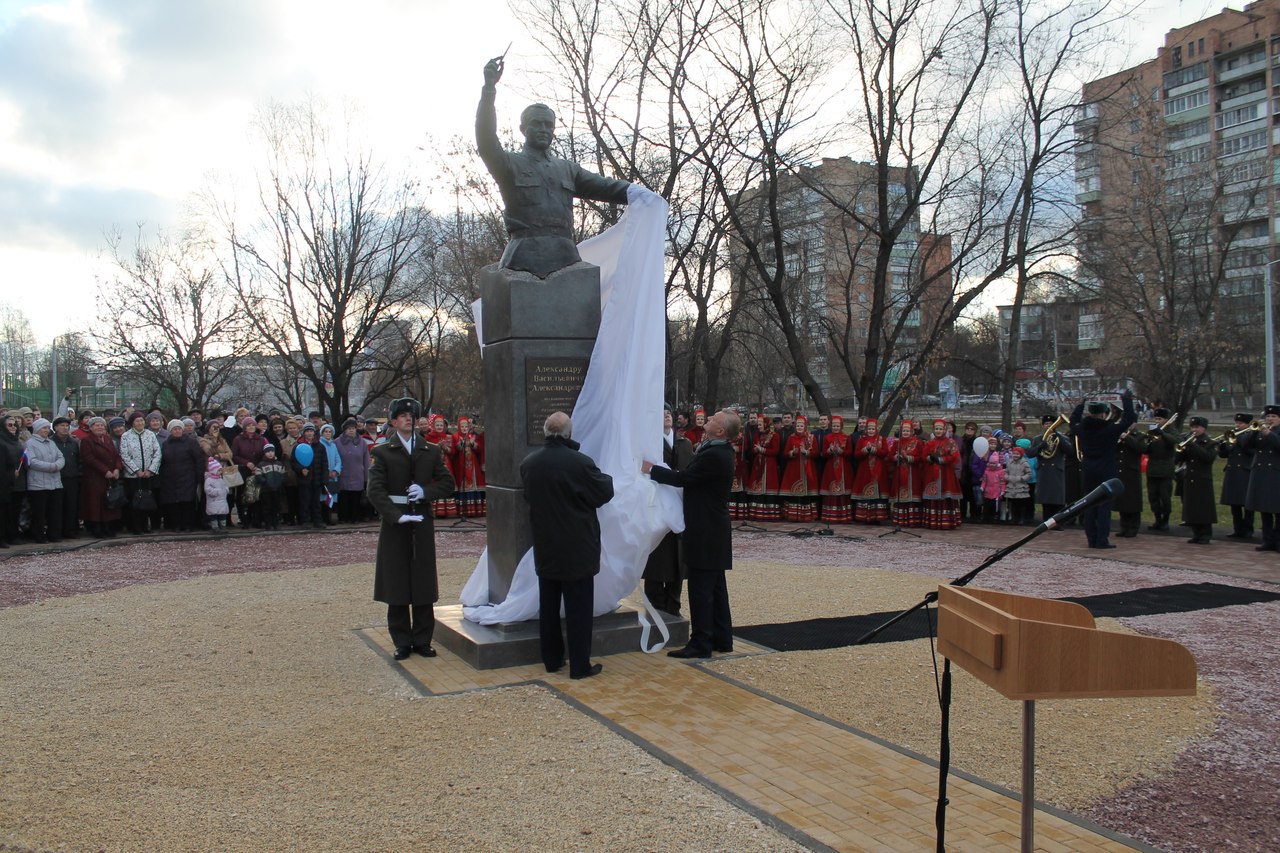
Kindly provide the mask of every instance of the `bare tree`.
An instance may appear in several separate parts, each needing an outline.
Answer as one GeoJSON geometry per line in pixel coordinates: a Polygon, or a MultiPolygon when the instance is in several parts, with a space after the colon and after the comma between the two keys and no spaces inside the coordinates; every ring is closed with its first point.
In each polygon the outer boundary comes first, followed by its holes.
{"type": "Polygon", "coordinates": [[[248,349],[245,323],[207,245],[187,236],[173,238],[163,233],[148,244],[140,233],[131,250],[124,250],[119,234],[109,239],[117,275],[98,284],[97,321],[90,334],[102,366],[121,379],[138,384],[156,401],[166,396],[179,411],[210,403],[228,383],[248,349]]]}
{"type": "Polygon", "coordinates": [[[371,153],[352,144],[345,149],[334,140],[315,103],[291,106],[275,105],[263,111],[259,121],[269,158],[259,179],[257,217],[243,223],[224,205],[222,219],[231,247],[228,272],[243,314],[259,340],[277,357],[309,381],[328,416],[335,419],[353,411],[353,389],[362,383],[364,401],[376,400],[401,383],[401,375],[385,371],[386,360],[375,357],[390,346],[378,340],[379,334],[395,328],[397,340],[412,349],[424,338],[428,324],[420,314],[420,282],[414,274],[419,256],[432,249],[429,215],[417,199],[414,183],[387,175],[371,153]]]}

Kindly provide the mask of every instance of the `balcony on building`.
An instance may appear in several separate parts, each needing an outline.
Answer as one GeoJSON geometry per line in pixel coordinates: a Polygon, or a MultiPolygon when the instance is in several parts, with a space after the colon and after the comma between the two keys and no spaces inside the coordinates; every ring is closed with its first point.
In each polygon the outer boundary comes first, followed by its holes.
{"type": "MultiPolygon", "coordinates": [[[[1224,60],[1218,60],[1219,68],[1216,78],[1217,84],[1224,84],[1244,79],[1251,76],[1263,73],[1268,65],[1265,49],[1261,49],[1250,58],[1247,54],[1239,56],[1239,61],[1231,68],[1222,68],[1224,60]]],[[[1226,61],[1228,62],[1235,61],[1235,58],[1226,61]]]]}

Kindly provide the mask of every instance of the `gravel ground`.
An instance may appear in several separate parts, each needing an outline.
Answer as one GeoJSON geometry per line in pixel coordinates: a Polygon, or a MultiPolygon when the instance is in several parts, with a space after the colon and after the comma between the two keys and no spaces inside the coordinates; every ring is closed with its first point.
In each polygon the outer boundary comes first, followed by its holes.
{"type": "MultiPolygon", "coordinates": [[[[421,700],[350,629],[381,622],[367,564],[376,536],[360,532],[142,544],[0,560],[0,627],[8,652],[0,662],[0,724],[7,735],[0,744],[0,844],[25,849],[381,849],[394,844],[467,850],[794,850],[795,845],[535,686],[421,700]]],[[[1268,604],[1121,620],[1106,627],[1170,637],[1190,646],[1199,661],[1203,689],[1197,698],[1038,702],[1038,795],[1169,850],[1280,850],[1280,804],[1274,783],[1280,763],[1274,636],[1280,605],[1268,604]]],[[[869,542],[738,533],[738,565],[728,581],[738,625],[904,608],[986,555],[978,549],[893,538],[869,542]]],[[[734,678],[928,755],[936,753],[937,707],[928,643],[915,642],[717,661],[713,666],[734,678]]],[[[1033,595],[1077,595],[1224,578],[1118,561],[1073,559],[1068,569],[1046,555],[1023,552],[988,570],[975,584],[1033,595]]],[[[1018,707],[958,670],[953,709],[954,765],[1016,789],[1019,745],[1018,707]]],[[[441,581],[446,601],[456,596],[483,544],[483,534],[440,531],[441,581]]]]}

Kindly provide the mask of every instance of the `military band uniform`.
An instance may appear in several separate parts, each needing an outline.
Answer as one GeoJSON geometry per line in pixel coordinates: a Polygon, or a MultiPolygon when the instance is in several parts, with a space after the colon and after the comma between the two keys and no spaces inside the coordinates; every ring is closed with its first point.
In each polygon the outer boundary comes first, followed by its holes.
{"type": "MultiPolygon", "coordinates": [[[[1212,537],[1212,526],[1217,520],[1216,506],[1212,468],[1217,455],[1215,447],[1206,434],[1191,438],[1175,452],[1175,459],[1185,464],[1182,522],[1191,527],[1193,535],[1189,542],[1193,544],[1210,544],[1212,537]]],[[[1207,420],[1197,417],[1191,419],[1191,425],[1207,426],[1207,420]]]]}
{"type": "Polygon", "coordinates": [[[1066,506],[1067,482],[1067,457],[1074,457],[1074,446],[1070,438],[1054,431],[1050,440],[1046,442],[1044,434],[1032,438],[1029,457],[1037,459],[1037,470],[1036,496],[1042,507],[1042,520],[1047,520],[1066,506]]]}
{"type": "Polygon", "coordinates": [[[386,443],[373,447],[367,490],[368,499],[381,521],[376,557],[374,599],[387,605],[388,630],[397,649],[411,647],[424,653],[430,650],[435,624],[433,605],[439,599],[435,554],[434,529],[430,509],[430,501],[452,495],[455,483],[438,447],[412,433],[409,448],[402,443],[399,433],[393,430],[386,443]],[[423,495],[416,503],[416,513],[411,513],[406,493],[412,483],[422,487],[423,495]],[[423,515],[421,522],[401,523],[399,518],[407,514],[423,515]]]}
{"type": "MultiPolygon", "coordinates": [[[[1096,404],[1090,404],[1091,416],[1084,416],[1085,402],[1078,404],[1071,416],[1072,432],[1078,434],[1082,457],[1082,490],[1087,493],[1108,480],[1117,476],[1117,452],[1119,438],[1136,420],[1131,393],[1127,392],[1123,395],[1123,413],[1116,423],[1094,415],[1096,404]]],[[[1104,501],[1082,513],[1089,548],[1115,548],[1110,541],[1110,525],[1111,501],[1104,501]]]]}
{"type": "Polygon", "coordinates": [[[1152,430],[1148,437],[1149,441],[1146,449],[1147,461],[1147,495],[1155,522],[1148,528],[1156,531],[1169,529],[1169,521],[1172,510],[1172,499],[1176,465],[1174,455],[1177,438],[1173,431],[1173,424],[1166,422],[1166,429],[1152,430]]]}
{"type": "Polygon", "coordinates": [[[1117,452],[1118,476],[1124,486],[1124,492],[1113,502],[1120,519],[1120,531],[1118,535],[1123,538],[1135,538],[1141,527],[1141,518],[1143,510],[1142,467],[1142,458],[1149,439],[1145,436],[1131,431],[1120,442],[1117,452]]]}
{"type": "MultiPolygon", "coordinates": [[[[1277,535],[1277,516],[1280,512],[1280,430],[1273,428],[1269,430],[1250,431],[1243,434],[1237,442],[1241,447],[1255,451],[1246,497],[1245,508],[1260,514],[1263,541],[1257,550],[1274,551],[1280,550],[1277,535]]],[[[1265,412],[1274,415],[1280,415],[1280,406],[1268,405],[1265,412]]]]}
{"type": "MultiPolygon", "coordinates": [[[[1233,532],[1228,538],[1251,539],[1254,531],[1254,512],[1245,508],[1251,468],[1253,463],[1254,449],[1237,441],[1219,443],[1217,453],[1225,461],[1220,503],[1229,507],[1232,515],[1233,532]]],[[[1235,418],[1237,426],[1249,424],[1252,416],[1238,413],[1235,418]]]]}

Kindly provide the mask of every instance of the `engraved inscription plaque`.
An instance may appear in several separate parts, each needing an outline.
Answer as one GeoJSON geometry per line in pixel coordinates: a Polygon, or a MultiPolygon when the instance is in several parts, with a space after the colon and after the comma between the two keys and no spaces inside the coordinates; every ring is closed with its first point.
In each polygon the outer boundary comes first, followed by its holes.
{"type": "Polygon", "coordinates": [[[543,443],[543,425],[548,416],[558,410],[571,414],[583,387],[589,362],[588,357],[541,357],[531,356],[526,361],[526,379],[527,445],[539,445],[543,443]]]}

